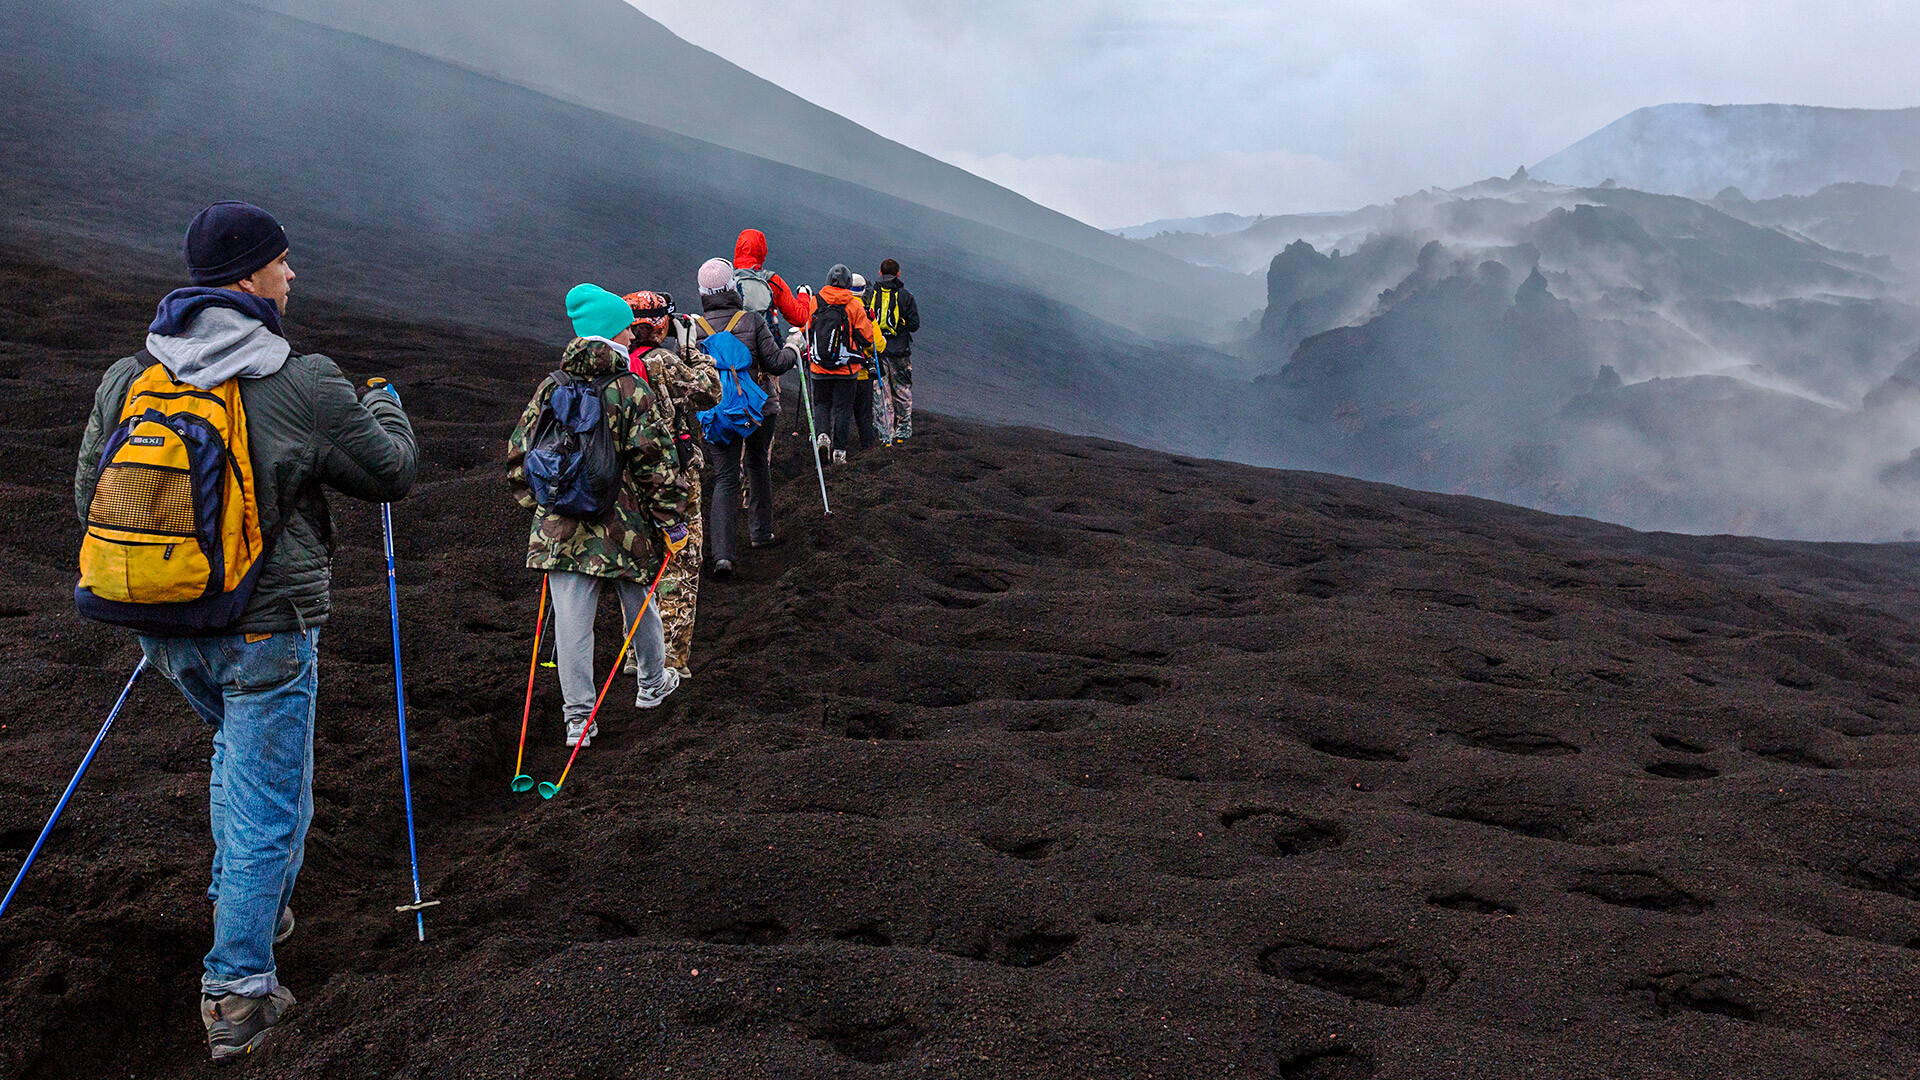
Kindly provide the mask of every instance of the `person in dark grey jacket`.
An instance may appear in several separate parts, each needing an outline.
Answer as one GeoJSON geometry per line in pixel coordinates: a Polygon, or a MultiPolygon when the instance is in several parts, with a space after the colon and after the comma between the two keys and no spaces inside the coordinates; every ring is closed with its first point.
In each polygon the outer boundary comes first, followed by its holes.
{"type": "Polygon", "coordinates": [[[291,281],[284,228],[262,209],[241,203],[220,203],[199,214],[187,233],[186,252],[194,288],[178,290],[163,300],[142,354],[118,361],[103,376],[80,449],[75,485],[76,508],[87,521],[105,440],[117,425],[131,382],[148,364],[158,362],[178,381],[209,390],[237,377],[248,426],[253,486],[271,553],[241,619],[214,637],[140,637],[148,662],[175,684],[214,731],[210,793],[215,941],[203,964],[201,1016],[215,1062],[246,1056],[278,1022],[294,998],[277,978],[272,946],[293,930],[291,899],[311,818],[317,636],[330,614],[331,533],[325,487],[372,503],[397,501],[411,489],[417,469],[414,436],[397,394],[385,385],[361,399],[333,361],[321,355],[295,356],[280,329],[291,281]]]}
{"type": "Polygon", "coordinates": [[[916,300],[900,281],[900,265],[896,259],[888,258],[881,263],[880,277],[868,291],[865,300],[869,313],[886,337],[886,347],[878,359],[878,370],[884,381],[884,397],[875,403],[882,440],[890,444],[906,440],[912,435],[912,335],[920,331],[921,323],[916,300]]]}
{"type": "Polygon", "coordinates": [[[732,574],[737,556],[737,526],[741,501],[742,471],[746,474],[747,504],[751,545],[761,549],[777,542],[773,530],[770,461],[780,402],[779,378],[798,364],[799,349],[780,345],[760,313],[742,311],[742,301],[731,283],[733,265],[717,258],[703,266],[698,277],[706,332],[726,332],[728,325],[753,356],[752,377],[769,396],[763,411],[763,423],[753,434],[725,446],[710,447],[716,470],[707,535],[713,561],[713,576],[724,579],[732,574]]]}

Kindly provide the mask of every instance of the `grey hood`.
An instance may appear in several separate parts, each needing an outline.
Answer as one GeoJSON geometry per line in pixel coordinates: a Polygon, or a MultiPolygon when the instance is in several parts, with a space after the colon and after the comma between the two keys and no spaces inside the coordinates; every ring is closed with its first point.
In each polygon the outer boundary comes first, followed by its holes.
{"type": "Polygon", "coordinates": [[[233,378],[258,378],[273,374],[283,367],[292,351],[288,342],[255,318],[229,307],[207,307],[196,314],[184,334],[175,337],[149,333],[145,347],[178,380],[201,389],[210,389],[233,378]]]}

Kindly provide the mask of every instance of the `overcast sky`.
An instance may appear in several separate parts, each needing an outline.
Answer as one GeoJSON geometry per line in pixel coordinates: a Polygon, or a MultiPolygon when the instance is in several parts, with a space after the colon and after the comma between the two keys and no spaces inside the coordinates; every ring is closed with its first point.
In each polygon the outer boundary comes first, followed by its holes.
{"type": "Polygon", "coordinates": [[[1920,105],[1920,2],[1884,0],[1115,0],[630,0],[681,36],[856,122],[1103,228],[1212,212],[1276,213],[1355,208],[1431,185],[1454,186],[1537,162],[1637,107],[1669,102],[1788,103],[1881,108],[1920,105]]]}

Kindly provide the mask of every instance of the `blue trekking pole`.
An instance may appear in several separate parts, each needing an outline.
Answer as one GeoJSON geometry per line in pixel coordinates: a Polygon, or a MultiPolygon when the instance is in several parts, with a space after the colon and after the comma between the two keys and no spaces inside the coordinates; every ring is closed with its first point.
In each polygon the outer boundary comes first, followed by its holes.
{"type": "MultiPolygon", "coordinates": [[[[411,789],[406,722],[406,704],[403,676],[391,504],[382,503],[383,536],[389,587],[391,633],[395,676],[398,733],[414,903],[396,906],[396,912],[415,914],[418,940],[424,942],[424,908],[438,906],[439,900],[422,902],[420,885],[411,789]]],[[[367,384],[370,391],[384,391],[392,394],[396,402],[400,399],[397,390],[385,378],[373,378],[367,384]]]]}
{"type": "Polygon", "coordinates": [[[399,578],[394,577],[394,503],[380,503],[380,530],[386,533],[386,605],[394,623],[394,700],[399,710],[399,789],[407,801],[407,861],[413,862],[413,903],[400,903],[393,911],[413,913],[413,927],[422,941],[426,940],[426,909],[440,903],[437,898],[420,901],[420,852],[413,844],[413,773],[407,769],[407,684],[399,671],[399,578]]]}
{"type": "Polygon", "coordinates": [[[66,788],[6,894],[0,901],[0,917],[4,914],[52,832],[56,824],[96,755],[135,685],[149,665],[144,654],[66,788]]]}
{"type": "Polygon", "coordinates": [[[382,504],[382,518],[389,587],[391,630],[393,647],[400,754],[414,901],[412,905],[397,905],[395,911],[415,913],[418,940],[424,942],[424,908],[439,905],[439,900],[422,902],[421,896],[410,780],[406,718],[406,703],[402,673],[399,618],[391,510],[391,504],[382,504]]]}

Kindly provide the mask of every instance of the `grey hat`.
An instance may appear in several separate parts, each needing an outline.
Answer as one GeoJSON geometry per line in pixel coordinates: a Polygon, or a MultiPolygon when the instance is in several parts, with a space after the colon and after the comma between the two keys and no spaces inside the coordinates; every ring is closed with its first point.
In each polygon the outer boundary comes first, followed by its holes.
{"type": "Polygon", "coordinates": [[[845,264],[836,264],[829,270],[826,280],[827,287],[852,288],[852,275],[850,269],[845,264]]]}

